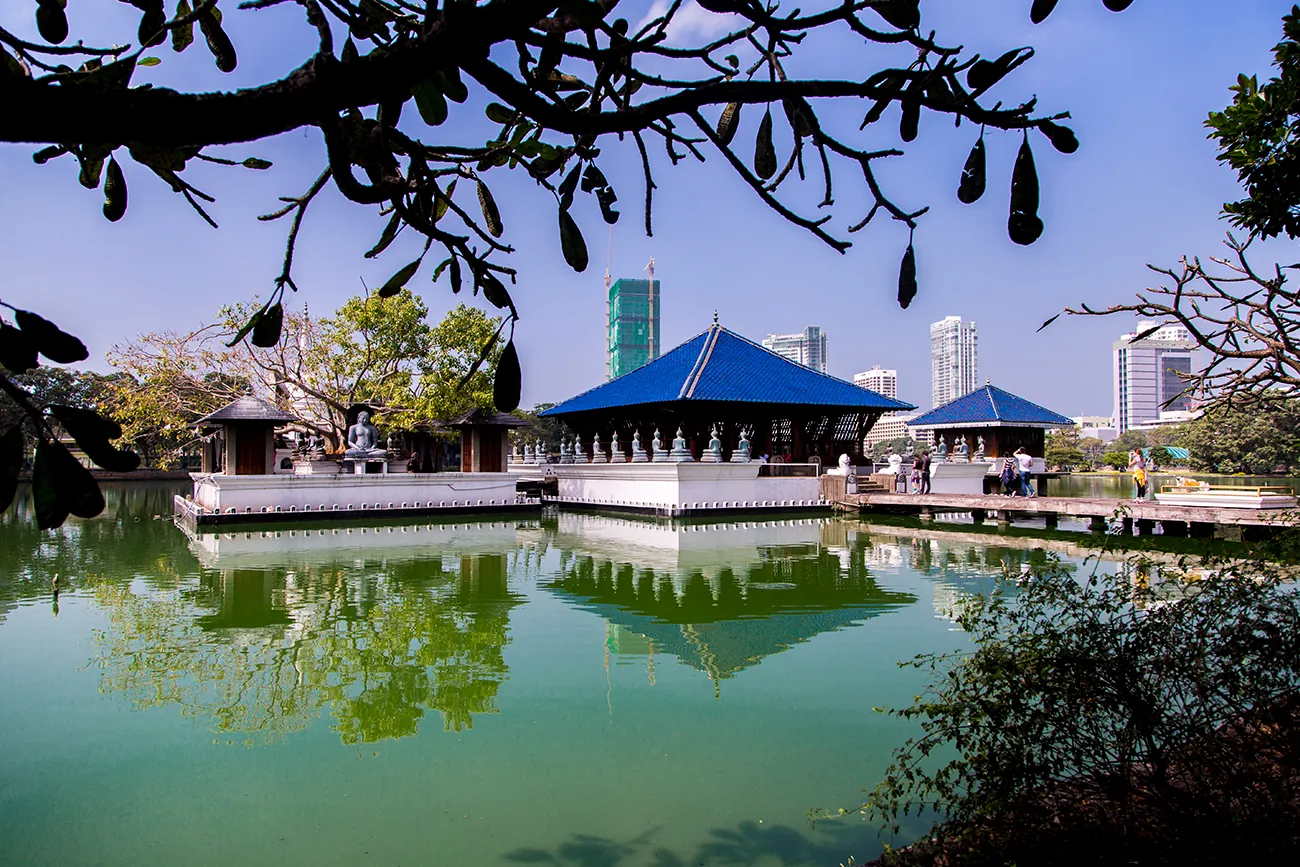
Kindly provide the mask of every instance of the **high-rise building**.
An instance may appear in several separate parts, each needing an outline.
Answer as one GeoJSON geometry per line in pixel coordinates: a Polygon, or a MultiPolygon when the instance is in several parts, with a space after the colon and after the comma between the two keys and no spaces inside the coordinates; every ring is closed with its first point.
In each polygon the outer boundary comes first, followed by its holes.
{"type": "Polygon", "coordinates": [[[978,371],[978,336],[976,322],[963,323],[960,317],[950,316],[930,325],[932,377],[932,408],[940,406],[975,390],[979,386],[978,371]]]}
{"type": "Polygon", "coordinates": [[[651,272],[651,279],[620,279],[609,285],[607,303],[607,380],[611,380],[638,368],[658,357],[661,349],[660,332],[660,285],[651,272]]]}
{"type": "Polygon", "coordinates": [[[806,367],[826,373],[828,360],[827,338],[818,326],[808,326],[802,333],[785,335],[769,334],[762,342],[763,347],[806,367]]]}
{"type": "Polygon", "coordinates": [[[1119,434],[1144,424],[1159,420],[1162,413],[1186,413],[1193,409],[1191,395],[1183,393],[1187,385],[1185,378],[1195,370],[1197,345],[1186,328],[1176,325],[1166,325],[1140,340],[1133,339],[1159,325],[1151,321],[1139,321],[1135,331],[1121,336],[1113,345],[1114,423],[1119,434]]]}
{"type": "Polygon", "coordinates": [[[879,365],[875,365],[870,370],[854,374],[853,379],[853,384],[873,391],[891,399],[897,399],[897,371],[892,369],[882,369],[879,365]]]}

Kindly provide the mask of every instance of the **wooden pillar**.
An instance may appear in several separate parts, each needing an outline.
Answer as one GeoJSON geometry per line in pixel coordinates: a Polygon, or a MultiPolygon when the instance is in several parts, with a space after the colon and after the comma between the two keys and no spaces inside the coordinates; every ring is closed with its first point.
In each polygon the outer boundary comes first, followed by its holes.
{"type": "Polygon", "coordinates": [[[1161,521],[1162,534],[1166,536],[1175,537],[1182,537],[1189,535],[1189,526],[1186,522],[1178,521],[1161,521]]]}
{"type": "Polygon", "coordinates": [[[1048,512],[1044,516],[1046,529],[1056,529],[1059,524],[1059,517],[1057,513],[1048,512]]]}
{"type": "Polygon", "coordinates": [[[1151,519],[1139,519],[1136,521],[1137,535],[1142,536],[1148,536],[1154,534],[1155,521],[1151,519]]]}
{"type": "Polygon", "coordinates": [[[921,521],[929,523],[934,521],[934,514],[932,510],[927,507],[922,507],[919,516],[921,521]]]}
{"type": "Polygon", "coordinates": [[[1095,533],[1106,533],[1109,529],[1105,518],[1101,516],[1092,516],[1090,520],[1089,527],[1090,532],[1095,533]]]}
{"type": "Polygon", "coordinates": [[[1188,523],[1188,535],[1194,538],[1212,538],[1215,534],[1215,525],[1211,523],[1195,522],[1188,523]]]}
{"type": "Polygon", "coordinates": [[[1239,542],[1243,541],[1243,528],[1239,525],[1218,524],[1214,526],[1214,537],[1222,540],[1239,542]]]}
{"type": "Polygon", "coordinates": [[[1123,535],[1132,535],[1133,529],[1133,519],[1130,517],[1126,517],[1122,519],[1122,531],[1123,535]]]}
{"type": "Polygon", "coordinates": [[[986,519],[987,515],[986,511],[982,509],[973,509],[971,513],[972,515],[972,522],[976,525],[982,525],[986,519]]]}

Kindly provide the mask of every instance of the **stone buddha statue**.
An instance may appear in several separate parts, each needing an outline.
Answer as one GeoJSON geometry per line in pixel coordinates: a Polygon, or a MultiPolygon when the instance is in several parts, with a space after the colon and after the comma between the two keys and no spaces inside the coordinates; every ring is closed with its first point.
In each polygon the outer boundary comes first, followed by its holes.
{"type": "Polygon", "coordinates": [[[978,462],[984,460],[985,454],[985,443],[982,435],[977,437],[975,458],[978,462]]]}
{"type": "Polygon", "coordinates": [[[652,441],[651,458],[652,462],[666,462],[668,458],[668,454],[664,451],[660,431],[656,428],[652,441]]]}
{"type": "Polygon", "coordinates": [[[743,428],[740,432],[740,438],[737,447],[732,453],[731,462],[736,463],[748,463],[751,459],[751,445],[746,431],[743,428]]]}
{"type": "Polygon", "coordinates": [[[967,459],[969,454],[969,447],[966,439],[964,436],[957,439],[954,455],[956,458],[967,459]]]}
{"type": "Polygon", "coordinates": [[[639,430],[635,430],[633,435],[632,444],[632,463],[648,462],[649,458],[640,441],[640,437],[639,430]]]}
{"type": "Polygon", "coordinates": [[[714,425],[711,431],[711,438],[709,443],[707,452],[702,456],[703,460],[709,462],[722,462],[722,450],[723,446],[718,434],[718,427],[714,425]]]}
{"type": "Polygon", "coordinates": [[[677,430],[677,434],[673,441],[671,451],[669,457],[672,462],[693,462],[693,458],[687,446],[687,442],[683,435],[683,431],[680,426],[677,430]]]}
{"type": "Polygon", "coordinates": [[[948,452],[948,448],[946,440],[944,436],[940,435],[937,452],[937,456],[940,461],[946,460],[948,452]]]}
{"type": "Polygon", "coordinates": [[[370,412],[363,410],[358,413],[356,423],[349,427],[346,436],[347,448],[344,456],[349,459],[360,460],[384,460],[387,456],[387,449],[380,448],[378,431],[370,421],[370,412]]]}

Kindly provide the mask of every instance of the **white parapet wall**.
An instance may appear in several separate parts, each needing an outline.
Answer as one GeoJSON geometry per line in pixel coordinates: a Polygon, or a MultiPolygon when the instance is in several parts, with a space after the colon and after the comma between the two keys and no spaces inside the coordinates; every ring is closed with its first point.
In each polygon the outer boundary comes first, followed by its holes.
{"type": "Polygon", "coordinates": [[[982,495],[984,491],[984,481],[993,466],[990,462],[937,462],[931,463],[931,492],[937,494],[971,494],[982,495]]]}
{"type": "Polygon", "coordinates": [[[507,473],[398,473],[394,474],[338,475],[250,475],[190,474],[194,482],[193,498],[178,498],[176,514],[199,525],[266,519],[336,517],[338,513],[351,513],[366,517],[403,514],[429,514],[441,511],[498,510],[541,505],[516,494],[517,476],[507,473]]]}
{"type": "Polygon", "coordinates": [[[666,463],[548,465],[558,480],[558,502],[563,505],[613,509],[673,516],[695,515],[729,511],[824,509],[830,506],[821,499],[819,482],[813,465],[744,463],[666,463]]]}

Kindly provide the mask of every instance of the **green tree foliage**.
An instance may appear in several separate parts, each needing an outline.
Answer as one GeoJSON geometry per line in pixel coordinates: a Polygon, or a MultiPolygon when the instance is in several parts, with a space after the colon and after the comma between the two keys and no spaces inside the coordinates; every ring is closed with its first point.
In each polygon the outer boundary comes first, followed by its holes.
{"type": "MultiPolygon", "coordinates": [[[[533,409],[515,413],[531,423],[529,428],[512,431],[512,441],[522,442],[540,441],[548,450],[557,451],[561,439],[572,439],[575,435],[573,431],[559,419],[551,417],[541,418],[538,414],[557,405],[553,403],[539,403],[533,409]]],[[[604,441],[603,445],[607,450],[610,443],[604,441]]]]}
{"type": "Polygon", "coordinates": [[[1071,428],[1046,433],[1044,452],[1044,461],[1049,468],[1077,468],[1085,462],[1085,457],[1077,429],[1071,428]]]}
{"type": "Polygon", "coordinates": [[[1234,862],[1285,863],[1300,849],[1300,813],[1296,813],[1300,671],[1300,598],[1275,567],[1254,563],[1221,563],[1201,580],[1187,583],[1138,563],[1128,574],[1080,579],[1051,567],[1024,585],[961,601],[954,614],[975,645],[969,653],[921,656],[911,664],[934,671],[931,690],[894,715],[921,723],[921,735],[906,742],[863,811],[895,828],[903,817],[930,808],[949,819],[936,838],[922,845],[916,863],[933,864],[934,849],[947,851],[946,863],[1207,864],[1234,862]]]}
{"type": "Polygon", "coordinates": [[[1111,449],[1128,453],[1135,449],[1143,449],[1150,445],[1147,432],[1136,430],[1128,430],[1118,436],[1116,440],[1111,443],[1111,449]]]}
{"type": "Polygon", "coordinates": [[[1293,399],[1282,403],[1250,410],[1219,408],[1181,426],[1176,444],[1189,450],[1191,467],[1198,470],[1227,473],[1266,473],[1278,470],[1290,471],[1300,467],[1300,402],[1293,399]]]}
{"type": "Polygon", "coordinates": [[[492,394],[491,366],[500,352],[499,344],[483,357],[483,347],[492,342],[502,321],[464,304],[456,305],[437,326],[427,322],[428,309],[418,297],[404,289],[387,299],[374,295],[350,299],[332,316],[316,319],[304,312],[290,312],[282,322],[286,339],[270,347],[257,347],[246,341],[228,344],[253,304],[224,308],[217,323],[184,333],[168,332],[149,334],[110,350],[109,361],[130,376],[120,381],[115,411],[133,442],[161,431],[176,433],[173,449],[190,442],[194,421],[242,394],[254,393],[278,403],[299,417],[302,429],[322,435],[334,448],[342,445],[347,426],[347,409],[357,402],[373,406],[377,424],[393,430],[406,430],[421,422],[448,419],[475,407],[491,407],[492,394]]]}
{"type": "Polygon", "coordinates": [[[1106,444],[1102,440],[1092,437],[1082,437],[1079,442],[1079,447],[1084,456],[1084,462],[1087,468],[1092,469],[1105,465],[1104,456],[1107,450],[1106,444]]]}
{"type": "Polygon", "coordinates": [[[872,448],[872,458],[876,461],[881,461],[892,451],[900,455],[905,454],[909,443],[913,443],[912,440],[906,437],[900,437],[886,442],[876,443],[872,448]]]}
{"type": "Polygon", "coordinates": [[[1293,239],[1300,235],[1300,5],[1283,17],[1283,40],[1272,49],[1278,74],[1261,86],[1257,76],[1238,75],[1237,83],[1231,87],[1233,103],[1222,111],[1211,113],[1205,124],[1220,148],[1218,159],[1234,169],[1247,194],[1244,199],[1224,204],[1224,213],[1232,224],[1267,239],[1282,234],[1293,239]]]}
{"type": "Polygon", "coordinates": [[[1126,470],[1129,464],[1129,452],[1118,450],[1105,451],[1101,462],[1106,466],[1116,470],[1126,470]]]}

